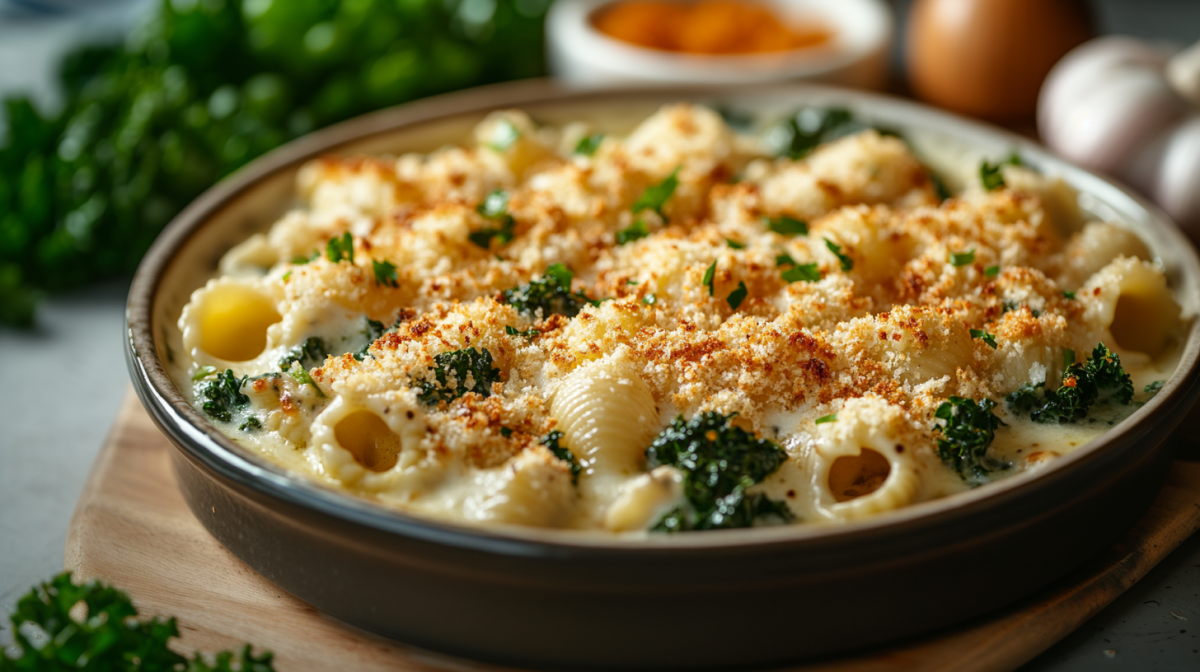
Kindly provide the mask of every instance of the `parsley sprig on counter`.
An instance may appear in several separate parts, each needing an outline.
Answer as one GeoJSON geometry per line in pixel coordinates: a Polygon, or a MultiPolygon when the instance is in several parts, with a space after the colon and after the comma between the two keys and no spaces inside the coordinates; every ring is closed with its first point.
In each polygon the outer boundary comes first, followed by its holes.
{"type": "Polygon", "coordinates": [[[1122,367],[1119,356],[1102,343],[1098,343],[1085,364],[1074,363],[1074,353],[1068,350],[1061,383],[1056,389],[1049,389],[1044,382],[1034,385],[1027,383],[1009,395],[1006,400],[1011,410],[1018,413],[1028,413],[1035,422],[1047,423],[1051,422],[1070,423],[1087,417],[1089,410],[1107,396],[1124,405],[1131,403],[1134,393],[1131,377],[1122,367]],[[1041,387],[1041,395],[1036,392],[1041,387]]]}
{"type": "Polygon", "coordinates": [[[771,499],[761,493],[748,493],[747,489],[776,471],[787,460],[787,453],[771,441],[759,438],[732,424],[733,416],[708,411],[686,421],[679,417],[655,439],[645,453],[648,467],[652,469],[662,465],[674,466],[684,472],[683,491],[687,502],[665,514],[651,529],[663,532],[748,527],[758,522],[793,520],[793,514],[784,502],[771,499]]]}
{"type": "Polygon", "coordinates": [[[222,651],[210,660],[198,652],[189,659],[171,650],[167,644],[181,635],[175,618],[142,618],[126,593],[96,581],[74,584],[69,573],[62,573],[47,582],[38,584],[19,600],[9,619],[15,647],[10,655],[0,648],[0,672],[88,670],[122,672],[274,672],[273,653],[254,654],[249,644],[238,651],[222,651]]]}

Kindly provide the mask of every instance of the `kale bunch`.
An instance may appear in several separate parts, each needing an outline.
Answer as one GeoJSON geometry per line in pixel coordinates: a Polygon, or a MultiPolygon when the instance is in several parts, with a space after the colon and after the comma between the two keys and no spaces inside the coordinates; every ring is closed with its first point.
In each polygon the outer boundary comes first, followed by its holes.
{"type": "Polygon", "coordinates": [[[0,672],[90,670],[98,672],[274,672],[273,654],[267,651],[256,656],[247,644],[238,652],[225,651],[217,654],[211,664],[198,652],[190,660],[167,648],[169,640],[180,636],[175,618],[139,620],[137,610],[125,593],[96,581],[75,585],[69,573],[62,573],[50,581],[39,584],[19,600],[10,618],[12,634],[18,649],[15,659],[0,649],[0,672]]]}
{"type": "Polygon", "coordinates": [[[202,400],[202,409],[211,417],[217,420],[228,422],[232,420],[232,416],[236,409],[249,405],[251,399],[246,395],[242,394],[240,389],[246,378],[237,378],[229,368],[223,372],[218,373],[214,379],[206,380],[199,383],[196,389],[196,397],[202,400]]]}
{"type": "Polygon", "coordinates": [[[1074,362],[1074,352],[1067,350],[1064,359],[1068,361],[1064,371],[1061,385],[1055,390],[1048,389],[1044,383],[1033,385],[1026,383],[1005,398],[1011,410],[1018,413],[1028,413],[1035,422],[1046,423],[1054,422],[1071,423],[1087,417],[1089,410],[1106,395],[1125,405],[1131,403],[1134,393],[1131,377],[1122,367],[1119,356],[1102,343],[1098,343],[1086,363],[1080,364],[1074,362]],[[1041,396],[1036,392],[1039,387],[1043,390],[1041,396]]]}
{"type": "Polygon", "coordinates": [[[872,128],[884,135],[899,136],[896,131],[882,127],[870,125],[856,118],[850,110],[837,107],[826,108],[816,107],[805,107],[800,109],[791,116],[767,130],[765,139],[769,146],[773,147],[776,155],[798,160],[804,157],[819,145],[872,128]]]}
{"type": "Polygon", "coordinates": [[[493,358],[487,349],[477,350],[473,347],[439,354],[435,357],[434,380],[421,381],[419,399],[427,405],[436,405],[441,401],[450,402],[469,392],[474,392],[483,397],[490,397],[492,384],[500,381],[500,371],[493,367],[493,358]]]}
{"type": "Polygon", "coordinates": [[[954,468],[961,478],[976,480],[983,478],[992,471],[1006,469],[1010,466],[987,456],[987,450],[994,439],[996,430],[1005,424],[992,412],[997,403],[990,399],[977,400],[952,396],[935,410],[935,418],[943,422],[935,424],[935,430],[942,434],[937,440],[938,454],[945,463],[954,468]]]}
{"type": "Polygon", "coordinates": [[[542,277],[515,288],[506,290],[502,294],[503,301],[513,306],[517,311],[532,316],[540,312],[543,318],[553,314],[559,314],[569,317],[575,317],[585,305],[598,305],[581,291],[571,292],[571,284],[574,274],[562,264],[553,264],[547,268],[542,277]]]}
{"type": "Polygon", "coordinates": [[[770,499],[761,493],[748,494],[746,490],[777,470],[787,459],[786,452],[771,441],[759,438],[730,423],[735,414],[723,415],[710,410],[685,422],[681,415],[654,440],[645,453],[648,468],[669,465],[680,469],[684,473],[683,490],[687,503],[668,512],[651,529],[664,532],[749,527],[758,522],[775,519],[789,522],[794,517],[785,502],[770,499]]]}

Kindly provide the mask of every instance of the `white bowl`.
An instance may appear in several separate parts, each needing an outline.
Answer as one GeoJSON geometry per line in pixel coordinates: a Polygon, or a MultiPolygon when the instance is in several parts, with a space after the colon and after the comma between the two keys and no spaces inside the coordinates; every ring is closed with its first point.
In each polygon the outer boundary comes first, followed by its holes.
{"type": "Polygon", "coordinates": [[[781,52],[738,55],[694,55],[640,47],[605,35],[592,22],[593,13],[613,0],[558,0],[549,11],[546,24],[548,57],[551,71],[568,84],[585,87],[638,83],[738,84],[801,80],[834,83],[860,88],[882,89],[886,82],[889,56],[894,32],[892,9],[882,0],[760,0],[785,19],[813,21],[829,29],[833,36],[827,44],[781,52]]]}

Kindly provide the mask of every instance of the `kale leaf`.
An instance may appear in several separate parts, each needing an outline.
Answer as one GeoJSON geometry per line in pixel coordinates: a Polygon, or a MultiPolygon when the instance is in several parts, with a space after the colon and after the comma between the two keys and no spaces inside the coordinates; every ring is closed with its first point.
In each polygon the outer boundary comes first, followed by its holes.
{"type": "Polygon", "coordinates": [[[1021,166],[1023,163],[1019,155],[1014,152],[1004,159],[994,164],[987,161],[981,162],[979,171],[981,183],[986,190],[991,191],[998,189],[1006,185],[1002,172],[1002,167],[1006,165],[1021,166]]]}
{"type": "Polygon", "coordinates": [[[605,133],[592,133],[581,138],[574,148],[574,153],[578,155],[589,156],[593,156],[595,152],[599,147],[605,136],[605,133]]]}
{"type": "Polygon", "coordinates": [[[477,350],[473,347],[439,354],[435,357],[434,380],[424,380],[419,385],[420,389],[419,400],[428,405],[436,405],[442,401],[450,402],[469,392],[474,392],[483,397],[490,397],[492,384],[500,380],[500,371],[493,367],[493,358],[487,349],[477,350]]]}
{"type": "Polygon", "coordinates": [[[793,516],[786,503],[769,499],[761,493],[746,493],[747,489],[776,471],[787,460],[787,453],[771,441],[759,438],[730,423],[735,414],[725,415],[709,410],[686,421],[680,416],[654,440],[645,453],[648,467],[652,469],[662,465],[674,466],[683,472],[683,490],[687,502],[664,515],[651,529],[666,532],[746,527],[758,522],[773,520],[791,521],[793,516]]]}
{"type": "Polygon", "coordinates": [[[666,203],[673,194],[678,185],[678,173],[680,169],[676,167],[661,183],[646,187],[642,193],[632,206],[632,210],[635,214],[648,209],[656,211],[660,216],[664,216],[662,210],[666,203]]]}
{"type": "Polygon", "coordinates": [[[1071,423],[1086,417],[1090,409],[1103,398],[1104,393],[1124,405],[1131,403],[1134,392],[1131,376],[1122,368],[1119,356],[1107,348],[1103,343],[1098,343],[1088,361],[1082,364],[1075,363],[1073,354],[1064,369],[1061,385],[1056,389],[1050,390],[1044,382],[1034,385],[1027,383],[1005,397],[1010,409],[1018,413],[1028,413],[1035,422],[1048,423],[1052,422],[1071,423]],[[1042,392],[1040,397],[1036,391],[1039,387],[1042,392]]]}
{"type": "Polygon", "coordinates": [[[990,399],[977,400],[952,396],[935,410],[935,418],[942,423],[935,422],[935,430],[942,434],[937,440],[938,455],[964,479],[979,479],[996,470],[1005,469],[1010,466],[987,456],[987,451],[995,436],[995,431],[1006,424],[992,412],[997,403],[990,399]]]}
{"type": "Polygon", "coordinates": [[[512,216],[507,211],[509,197],[506,191],[500,190],[494,190],[477,206],[476,210],[481,216],[498,224],[496,227],[485,227],[469,234],[468,238],[476,245],[484,249],[489,249],[493,238],[502,246],[513,240],[515,233],[515,222],[512,216]]]}
{"type": "Polygon", "coordinates": [[[231,370],[227,369],[210,380],[205,380],[196,386],[196,397],[203,400],[202,409],[211,417],[217,420],[228,422],[232,420],[232,416],[236,409],[249,405],[250,398],[239,391],[246,378],[236,378],[231,370]]]}
{"type": "Polygon", "coordinates": [[[385,328],[382,322],[376,321],[365,317],[365,327],[363,332],[366,342],[359,350],[353,353],[353,357],[358,361],[363,361],[369,354],[369,350],[371,346],[377,340],[390,330],[385,328]]]}
{"type": "Polygon", "coordinates": [[[326,257],[332,263],[339,263],[344,260],[352,264],[354,263],[354,250],[353,239],[350,233],[346,232],[340,237],[331,238],[327,243],[326,248],[326,257]]]}
{"type": "Polygon", "coordinates": [[[285,371],[290,368],[293,362],[298,362],[306,369],[321,365],[330,353],[330,349],[324,340],[318,337],[309,337],[304,342],[288,351],[278,362],[279,369],[285,371]]]}
{"type": "Polygon", "coordinates": [[[540,440],[540,444],[546,446],[552,453],[557,458],[569,464],[573,484],[577,484],[579,475],[582,468],[574,454],[567,448],[561,446],[560,442],[563,435],[561,431],[554,430],[550,432],[540,440]]]}
{"type": "Polygon", "coordinates": [[[505,290],[502,294],[503,301],[511,305],[518,311],[533,316],[540,310],[543,318],[553,314],[559,314],[569,317],[575,317],[586,304],[597,305],[581,291],[571,292],[572,272],[561,264],[554,264],[547,268],[543,276],[524,285],[511,289],[505,290]]]}
{"type": "Polygon", "coordinates": [[[19,600],[10,618],[12,635],[17,649],[17,657],[11,658],[0,649],[0,672],[16,672],[20,670],[105,670],[135,672],[154,672],[176,670],[184,672],[273,672],[273,654],[267,651],[256,656],[247,644],[238,652],[225,651],[217,654],[212,665],[198,652],[190,660],[168,648],[169,640],[180,636],[176,618],[165,619],[158,617],[141,619],[127,594],[97,581],[76,585],[67,572],[34,587],[19,600]]]}
{"type": "Polygon", "coordinates": [[[878,126],[868,124],[856,118],[849,109],[836,107],[827,108],[813,107],[807,107],[799,109],[795,114],[769,129],[765,137],[766,142],[773,148],[776,155],[798,160],[805,156],[819,145],[872,128],[881,134],[899,137],[898,133],[893,130],[878,126]]]}

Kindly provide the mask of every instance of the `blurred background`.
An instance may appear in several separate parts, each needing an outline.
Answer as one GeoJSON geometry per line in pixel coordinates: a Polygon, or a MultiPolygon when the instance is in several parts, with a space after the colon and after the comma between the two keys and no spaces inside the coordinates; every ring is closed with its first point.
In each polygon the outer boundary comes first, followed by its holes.
{"type": "MultiPolygon", "coordinates": [[[[1200,40],[1200,1],[1186,0],[763,0],[761,4],[716,0],[698,3],[580,0],[0,0],[0,369],[5,383],[0,412],[0,577],[0,614],[31,584],[60,569],[67,521],[96,451],[128,384],[120,352],[127,280],[162,227],[202,191],[255,158],[296,137],[362,113],[465,87],[556,74],[570,84],[812,80],[882,90],[999,124],[1041,140],[1066,157],[1129,183],[1159,202],[1186,229],[1200,224],[1200,53],[1186,48],[1200,40]]],[[[1198,590],[1171,591],[1171,584],[1200,587],[1200,543],[1195,538],[1094,621],[1034,663],[1034,669],[1146,668],[1165,649],[1181,665],[1200,667],[1199,644],[1172,612],[1200,614],[1198,590]],[[1114,646],[1113,637],[1129,655],[1097,659],[1098,652],[1114,646]]]]}

